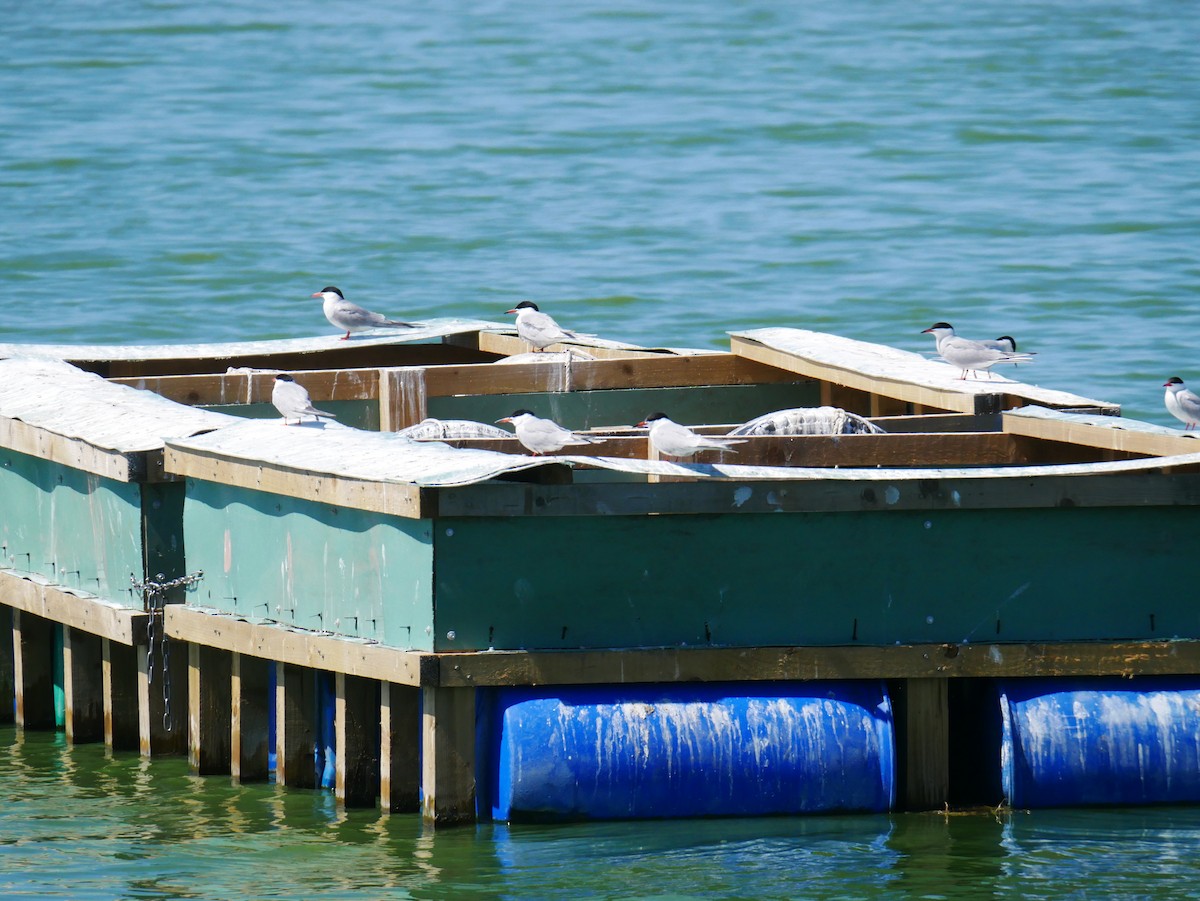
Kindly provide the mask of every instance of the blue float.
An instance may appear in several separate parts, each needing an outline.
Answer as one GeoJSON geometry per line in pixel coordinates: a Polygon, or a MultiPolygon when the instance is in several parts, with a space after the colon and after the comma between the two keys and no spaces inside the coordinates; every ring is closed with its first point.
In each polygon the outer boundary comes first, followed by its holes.
{"type": "Polygon", "coordinates": [[[1200,680],[1190,677],[1186,679],[1155,679],[1014,680],[999,685],[1002,726],[1001,764],[1002,788],[1012,807],[1035,807],[1200,802],[1200,680]]]}
{"type": "Polygon", "coordinates": [[[490,725],[492,815],[495,820],[548,819],[592,819],[789,814],[841,811],[889,811],[894,801],[894,739],[890,701],[883,683],[873,682],[769,683],[730,685],[557,687],[553,689],[512,688],[496,691],[490,725]]]}

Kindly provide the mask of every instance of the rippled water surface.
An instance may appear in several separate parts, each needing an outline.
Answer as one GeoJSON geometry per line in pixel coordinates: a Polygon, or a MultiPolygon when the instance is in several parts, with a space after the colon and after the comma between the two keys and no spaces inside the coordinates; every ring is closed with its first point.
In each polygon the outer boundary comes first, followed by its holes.
{"type": "MultiPolygon", "coordinates": [[[[569,327],[641,343],[721,347],[726,329],[792,324],[923,351],[933,344],[917,332],[940,318],[979,338],[1011,333],[1039,357],[1021,378],[1124,404],[1127,414],[1168,424],[1159,388],[1169,374],[1200,382],[1200,52],[1200,4],[1176,2],[705,2],[252,3],[90,2],[5,3],[0,79],[0,276],[6,291],[0,342],[183,342],[328,334],[312,292],[331,282],[363,304],[409,319],[444,314],[496,319],[518,298],[532,297],[569,327]]],[[[1122,897],[1194,894],[1200,814],[1191,809],[611,825],[429,832],[412,818],[338,813],[327,796],[190,778],[182,761],[141,761],[0,732],[0,895],[11,897],[682,897],[1122,897]]]]}

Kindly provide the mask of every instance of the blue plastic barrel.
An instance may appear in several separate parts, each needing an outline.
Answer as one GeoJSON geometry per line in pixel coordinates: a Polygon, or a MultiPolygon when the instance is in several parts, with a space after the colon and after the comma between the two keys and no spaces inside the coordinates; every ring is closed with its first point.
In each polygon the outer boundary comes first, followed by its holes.
{"type": "Polygon", "coordinates": [[[592,819],[789,814],[835,811],[887,811],[894,801],[894,741],[890,701],[882,682],[813,682],[672,686],[612,686],[503,689],[497,692],[491,724],[493,818],[501,821],[525,819],[592,819]]]}
{"type": "Polygon", "coordinates": [[[1014,680],[1000,684],[1002,727],[1001,763],[1003,791],[1014,807],[1139,804],[1200,801],[1200,679],[1014,680]]]}

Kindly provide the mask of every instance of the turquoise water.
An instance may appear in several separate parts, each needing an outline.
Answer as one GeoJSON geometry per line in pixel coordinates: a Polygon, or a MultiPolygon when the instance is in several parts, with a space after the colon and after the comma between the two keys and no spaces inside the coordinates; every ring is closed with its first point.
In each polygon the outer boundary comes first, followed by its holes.
{"type": "MultiPolygon", "coordinates": [[[[6,291],[0,341],[133,343],[232,340],[330,333],[311,293],[332,282],[361,303],[403,318],[454,315],[499,319],[516,299],[533,298],[568,327],[641,343],[721,347],[730,328],[793,324],[921,351],[933,346],[919,331],[940,318],[979,338],[1011,333],[1039,357],[1021,378],[1124,404],[1127,414],[1168,424],[1159,386],[1171,374],[1200,383],[1200,51],[1200,5],[1183,2],[763,2],[379,3],[55,3],[4,4],[4,51],[0,58],[0,278],[6,291]]],[[[413,818],[338,812],[328,796],[188,777],[184,762],[109,758],[97,747],[65,749],[54,735],[0,733],[0,893],[8,897],[584,897],[1126,897],[1194,894],[1200,811],[1190,809],[574,826],[558,828],[427,830],[413,818]]]]}

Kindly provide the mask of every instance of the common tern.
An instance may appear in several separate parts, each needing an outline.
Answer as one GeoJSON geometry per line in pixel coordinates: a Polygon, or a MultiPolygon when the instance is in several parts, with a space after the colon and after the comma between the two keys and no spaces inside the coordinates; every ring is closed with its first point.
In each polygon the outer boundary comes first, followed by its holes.
{"type": "Polygon", "coordinates": [[[1003,350],[983,342],[957,336],[952,326],[945,322],[939,322],[921,332],[934,335],[938,354],[950,364],[959,368],[963,372],[959,379],[965,379],[968,372],[989,371],[992,366],[998,363],[1028,363],[1033,361],[1031,354],[1003,350]]]}
{"type": "Polygon", "coordinates": [[[312,404],[309,392],[291,376],[286,374],[278,374],[274,382],[272,392],[272,403],[282,416],[286,425],[290,419],[296,419],[298,423],[306,416],[335,419],[334,414],[316,409],[312,404]]]}
{"type": "Polygon", "coordinates": [[[551,316],[540,311],[537,305],[531,301],[522,301],[512,309],[505,311],[509,314],[516,314],[516,329],[519,337],[527,342],[538,352],[550,345],[565,340],[579,340],[579,336],[573,332],[561,328],[551,316]]]}
{"type": "Polygon", "coordinates": [[[558,450],[569,445],[582,445],[596,443],[599,439],[581,436],[549,419],[540,418],[527,409],[519,409],[509,416],[497,420],[497,423],[510,423],[513,427],[519,443],[535,455],[540,455],[558,450]]]}
{"type": "Polygon", "coordinates": [[[1175,417],[1185,423],[1185,431],[1193,430],[1200,421],[1200,396],[1185,387],[1184,381],[1176,376],[1169,379],[1163,384],[1166,389],[1164,400],[1167,410],[1175,417]]]}
{"type": "Polygon", "coordinates": [[[671,420],[663,412],[655,412],[636,425],[640,427],[649,427],[648,438],[651,445],[662,455],[673,457],[689,457],[705,449],[731,450],[730,445],[744,443],[744,439],[736,440],[703,436],[671,420]]]}
{"type": "Polygon", "coordinates": [[[341,340],[348,340],[351,332],[383,327],[406,328],[415,328],[411,323],[389,319],[381,314],[370,311],[345,299],[338,287],[328,286],[310,296],[323,298],[323,311],[328,321],[340,330],[347,332],[341,340]]]}

